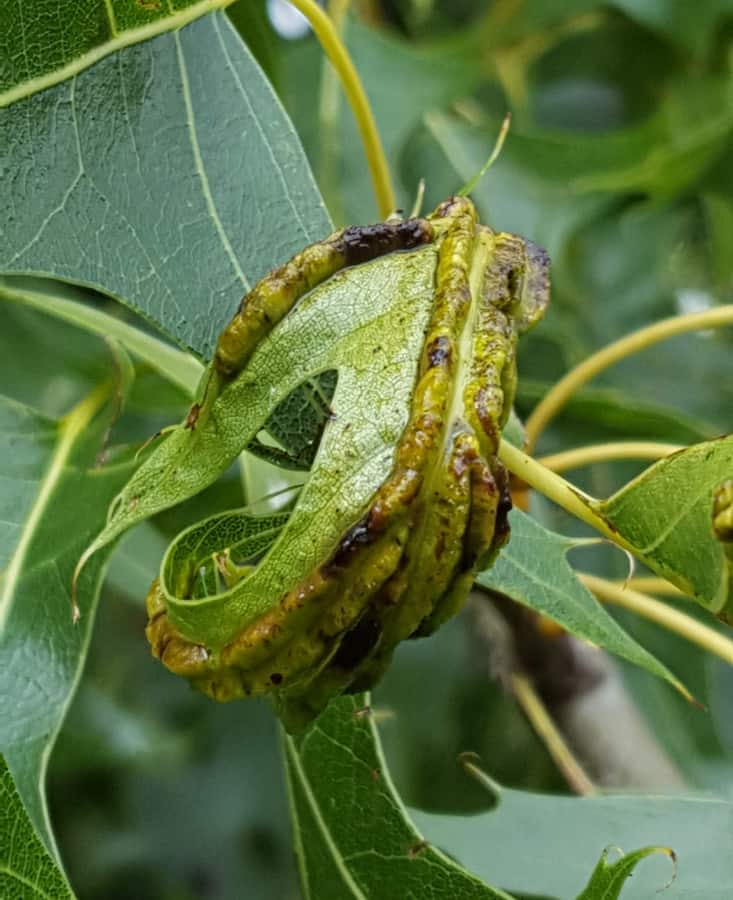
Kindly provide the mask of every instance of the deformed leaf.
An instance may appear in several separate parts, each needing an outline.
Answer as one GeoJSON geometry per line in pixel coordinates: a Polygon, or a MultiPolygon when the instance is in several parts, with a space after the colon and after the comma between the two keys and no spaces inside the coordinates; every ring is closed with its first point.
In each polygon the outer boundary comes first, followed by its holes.
{"type": "Polygon", "coordinates": [[[0,754],[0,896],[7,899],[14,898],[29,900],[37,898],[52,898],[56,900],[63,900],[74,896],[64,876],[37,835],[23,805],[4,757],[0,754]]]}
{"type": "Polygon", "coordinates": [[[285,738],[285,756],[296,849],[303,895],[321,900],[403,900],[409,896],[430,900],[512,900],[506,893],[486,885],[425,840],[411,822],[391,782],[366,696],[362,695],[334,700],[323,715],[299,739],[285,738]]]}
{"type": "MultiPolygon", "coordinates": [[[[432,247],[394,259],[386,257],[337,275],[305,297],[294,312],[285,318],[255,352],[245,374],[225,389],[201,415],[193,428],[180,425],[155,448],[117,499],[106,528],[88,552],[106,544],[134,524],[193,495],[214,481],[255,437],[276,408],[309,376],[338,367],[339,377],[333,398],[334,416],[320,446],[320,455],[330,461],[312,474],[288,523],[288,553],[279,569],[279,581],[294,583],[333,550],[349,525],[355,522],[389,470],[395,443],[404,428],[425,326],[432,304],[432,279],[436,256],[432,247]],[[322,496],[338,497],[336,505],[323,504],[322,496]]],[[[223,594],[201,605],[179,602],[182,616],[197,616],[207,639],[216,643],[231,637],[232,619],[253,614],[257,606],[267,608],[282,587],[257,585],[257,575],[247,580],[244,607],[229,603],[226,618],[212,613],[230,599],[223,594]]]]}
{"type": "Polygon", "coordinates": [[[577,578],[567,559],[567,553],[578,543],[548,530],[518,509],[514,509],[509,516],[513,536],[492,568],[479,574],[476,581],[481,587],[505,595],[555,621],[568,631],[609,651],[663,678],[689,698],[689,692],[667,668],[633,639],[616,621],[577,578]]]}
{"type": "Polygon", "coordinates": [[[667,855],[675,862],[676,858],[674,852],[668,848],[658,847],[647,847],[628,854],[622,853],[619,859],[612,863],[608,862],[609,850],[604,850],[587,886],[576,900],[618,900],[627,879],[632,875],[635,868],[640,861],[651,854],[659,853],[667,855]]]}
{"type": "Polygon", "coordinates": [[[720,541],[716,540],[712,525],[714,494],[719,485],[733,476],[733,434],[718,439],[698,444],[660,460],[607,500],[595,502],[593,508],[624,540],[640,560],[712,611],[719,614],[730,600],[730,573],[720,541]]]}

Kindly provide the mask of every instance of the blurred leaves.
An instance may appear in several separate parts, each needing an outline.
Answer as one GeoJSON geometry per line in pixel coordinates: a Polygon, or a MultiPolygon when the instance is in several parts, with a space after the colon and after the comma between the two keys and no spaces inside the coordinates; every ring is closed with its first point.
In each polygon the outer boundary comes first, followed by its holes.
{"type": "Polygon", "coordinates": [[[6,898],[23,898],[29,900],[36,898],[53,898],[57,900],[74,897],[66,880],[35,832],[13,782],[12,776],[2,755],[0,755],[0,894],[6,898]]]}
{"type": "MultiPolygon", "coordinates": [[[[449,40],[441,40],[426,46],[416,46],[374,29],[367,28],[355,21],[347,21],[345,39],[372,105],[388,160],[396,162],[408,137],[426,111],[443,106],[472,91],[480,77],[478,35],[470,32],[449,40]]],[[[286,105],[317,174],[320,188],[330,201],[332,215],[338,224],[367,223],[378,218],[362,148],[352,115],[342,98],[333,120],[329,109],[317,116],[313,92],[320,79],[323,53],[313,40],[288,48],[284,58],[285,66],[283,94],[286,105]]],[[[408,211],[412,206],[420,175],[415,175],[399,194],[398,201],[408,211]]]]}

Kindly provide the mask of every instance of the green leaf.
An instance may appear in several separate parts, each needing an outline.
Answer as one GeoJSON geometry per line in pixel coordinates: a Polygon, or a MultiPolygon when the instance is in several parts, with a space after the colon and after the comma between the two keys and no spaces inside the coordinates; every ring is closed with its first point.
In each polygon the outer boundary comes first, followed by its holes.
{"type": "Polygon", "coordinates": [[[4,188],[0,202],[0,271],[51,276],[92,286],[116,297],[149,318],[178,343],[208,358],[216,338],[248,287],[274,267],[330,230],[330,223],[294,131],[265,77],[226,17],[216,12],[184,28],[110,55],[79,75],[0,111],[0,164],[4,188]],[[70,151],[59,156],[60,145],[70,151]]]}
{"type": "Polygon", "coordinates": [[[477,576],[479,586],[506,596],[548,617],[576,636],[600,646],[664,679],[689,698],[689,692],[667,668],[630,637],[577,578],[567,560],[567,553],[579,542],[549,531],[519,509],[513,509],[509,517],[512,533],[509,543],[501,552],[493,567],[477,576]]]}
{"type": "Polygon", "coordinates": [[[81,622],[72,625],[70,589],[74,565],[88,541],[105,521],[107,504],[132,472],[132,464],[117,460],[100,465],[97,459],[125,391],[125,383],[101,385],[61,420],[53,420],[7,398],[0,397],[0,477],[4,486],[0,496],[0,542],[3,552],[0,580],[0,655],[4,661],[0,674],[0,744],[28,813],[50,850],[54,848],[43,791],[48,758],[79,678],[86,653],[105,557],[104,553],[83,573],[78,592],[81,622]]]}
{"type": "Polygon", "coordinates": [[[65,5],[62,16],[59,7],[48,0],[31,0],[22,4],[5,4],[0,10],[0,57],[4,61],[0,73],[0,108],[72,77],[114,51],[150,38],[165,31],[180,28],[194,19],[226,4],[227,0],[176,0],[175,4],[158,2],[143,3],[130,0],[93,0],[84,4],[65,5]]]}
{"type": "Polygon", "coordinates": [[[370,710],[364,695],[333,700],[324,714],[298,740],[285,736],[285,756],[295,841],[303,895],[318,900],[399,900],[417,896],[426,900],[509,900],[508,895],[483,883],[425,841],[411,822],[392,785],[370,710]]]}
{"type": "Polygon", "coordinates": [[[596,859],[607,846],[644,847],[661,846],[673,848],[680,864],[673,882],[669,859],[649,859],[626,884],[621,900],[647,900],[658,896],[667,900],[728,900],[733,879],[733,857],[729,851],[733,826],[733,802],[705,795],[689,796],[616,795],[579,798],[554,796],[502,789],[500,803],[491,811],[468,817],[449,816],[410,810],[413,817],[427,837],[483,878],[487,878],[516,893],[563,898],[577,897],[588,881],[588,859],[596,859]]]}
{"type": "Polygon", "coordinates": [[[720,612],[731,597],[730,573],[721,544],[714,536],[711,528],[714,490],[733,475],[733,434],[719,439],[698,444],[659,461],[607,500],[595,502],[592,507],[629,545],[636,556],[653,570],[669,580],[713,612],[720,612]]]}
{"type": "Polygon", "coordinates": [[[627,879],[632,875],[635,868],[640,861],[651,854],[658,853],[665,854],[675,861],[675,853],[667,848],[659,847],[647,847],[631,853],[621,854],[620,858],[613,863],[608,863],[608,849],[603,853],[589,883],[583,892],[578,896],[577,900],[618,900],[627,879]]]}
{"type": "Polygon", "coordinates": [[[0,754],[0,895],[5,898],[22,898],[28,900],[35,898],[52,898],[58,900],[74,896],[64,876],[55,863],[39,838],[24,808],[4,758],[0,754]]]}

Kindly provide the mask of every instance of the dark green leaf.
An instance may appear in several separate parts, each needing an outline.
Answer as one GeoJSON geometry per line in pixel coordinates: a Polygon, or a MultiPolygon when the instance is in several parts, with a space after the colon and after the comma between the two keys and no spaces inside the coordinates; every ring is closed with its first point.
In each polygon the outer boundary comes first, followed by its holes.
{"type": "Polygon", "coordinates": [[[131,2],[127,0],[93,0],[84,4],[67,4],[62,12],[56,4],[47,0],[30,0],[21,4],[4,4],[0,9],[0,106],[1,108],[69,78],[115,50],[150,38],[163,32],[180,28],[195,18],[223,5],[215,0],[176,0],[175,4],[156,2],[131,2]]]}
{"type": "Polygon", "coordinates": [[[0,743],[30,817],[50,848],[54,847],[43,792],[48,758],[83,666],[105,559],[103,554],[83,574],[79,584],[78,600],[82,617],[78,625],[72,624],[70,591],[73,569],[90,536],[103,524],[109,502],[134,468],[123,461],[97,462],[111,420],[118,412],[125,385],[99,387],[61,420],[53,420],[7,398],[0,398],[0,472],[3,482],[0,504],[3,555],[0,585],[0,651],[4,663],[0,672],[0,743]]]}
{"type": "Polygon", "coordinates": [[[724,16],[730,15],[731,9],[729,0],[707,0],[703,4],[680,3],[675,0],[614,0],[614,5],[641,23],[670,39],[683,48],[699,55],[708,49],[712,35],[724,16]]]}
{"type": "Polygon", "coordinates": [[[41,897],[50,900],[61,900],[74,897],[66,880],[37,835],[24,808],[4,758],[0,754],[0,895],[7,900],[34,900],[41,897]]]}
{"type": "Polygon", "coordinates": [[[596,644],[665,679],[684,694],[690,696],[685,688],[668,669],[627,634],[576,577],[567,560],[567,554],[578,542],[549,531],[517,508],[509,514],[512,536],[492,568],[479,574],[476,582],[482,587],[506,596],[548,617],[579,637],[596,644]]]}
{"type": "Polygon", "coordinates": [[[329,231],[329,221],[294,131],[262,73],[226,17],[218,12],[175,32],[113,54],[73,78],[0,111],[0,169],[5,187],[0,202],[0,271],[45,274],[93,286],[124,301],[150,319],[177,342],[207,358],[222,327],[247,289],[276,265],[329,231]],[[59,157],[60,145],[69,149],[59,157]]]}
{"type": "MultiPolygon", "coordinates": [[[[584,388],[572,397],[561,413],[560,422],[585,424],[591,427],[598,441],[599,436],[633,437],[667,441],[674,443],[691,443],[716,436],[716,429],[711,423],[695,419],[673,410],[647,403],[614,388],[591,387],[584,388]]],[[[550,384],[522,379],[520,383],[518,395],[522,405],[528,408],[539,400],[550,388],[550,384]]]]}
{"type": "Polygon", "coordinates": [[[409,819],[393,787],[382,753],[372,716],[362,696],[334,700],[323,714],[300,739],[285,738],[285,751],[296,847],[304,896],[320,900],[398,900],[416,896],[428,900],[508,899],[506,894],[484,884],[424,840],[409,819]]]}

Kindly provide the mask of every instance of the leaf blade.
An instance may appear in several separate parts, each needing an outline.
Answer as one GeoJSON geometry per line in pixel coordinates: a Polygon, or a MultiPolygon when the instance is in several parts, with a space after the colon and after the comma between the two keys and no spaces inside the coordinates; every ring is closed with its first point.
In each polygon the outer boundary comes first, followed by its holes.
{"type": "Polygon", "coordinates": [[[412,824],[392,784],[371,713],[362,696],[336,699],[301,738],[285,737],[285,752],[295,821],[302,824],[310,806],[310,822],[318,825],[321,837],[313,829],[301,831],[301,878],[311,879],[315,873],[332,878],[335,869],[341,881],[317,882],[317,893],[312,893],[310,879],[303,884],[304,895],[323,900],[397,900],[414,895],[435,900],[511,900],[507,894],[487,885],[426,842],[412,824]],[[334,794],[333,783],[344,784],[344,790],[334,794]],[[357,807],[359,816],[345,814],[357,807]]]}
{"type": "Polygon", "coordinates": [[[64,876],[37,835],[25,810],[4,757],[0,754],[0,894],[5,897],[44,898],[63,900],[74,896],[64,876]]]}
{"type": "Polygon", "coordinates": [[[697,444],[657,462],[607,500],[596,502],[593,507],[629,544],[635,554],[654,571],[671,581],[713,612],[720,612],[730,596],[730,573],[722,547],[712,533],[713,494],[717,486],[733,475],[733,434],[719,439],[697,444]]]}
{"type": "MultiPolygon", "coordinates": [[[[576,896],[588,882],[586,859],[597,858],[606,846],[672,846],[680,862],[676,879],[658,896],[676,900],[698,897],[707,900],[726,900],[733,875],[733,861],[728,851],[733,820],[733,806],[729,800],[712,796],[611,795],[586,798],[564,797],[503,789],[499,805],[494,810],[473,816],[453,816],[410,810],[419,827],[433,840],[482,877],[489,877],[516,893],[558,896],[564,898],[576,896]]],[[[626,885],[622,900],[648,900],[669,881],[668,860],[649,861],[626,885]]]]}
{"type": "Polygon", "coordinates": [[[11,106],[0,113],[0,163],[7,188],[0,203],[0,271],[38,274],[89,285],[130,305],[186,349],[208,359],[220,331],[249,286],[304,245],[326,235],[331,225],[294,129],[257,64],[224,15],[214,13],[182,29],[112,54],[75,78],[11,106]],[[56,147],[75,148],[59,160],[56,147]]]}
{"type": "Polygon", "coordinates": [[[0,397],[1,436],[0,473],[9,489],[2,492],[2,518],[5,524],[4,546],[10,548],[2,575],[2,620],[0,630],[0,649],[4,662],[0,676],[0,744],[29,815],[49,848],[55,851],[43,789],[49,755],[80,676],[104,566],[104,555],[85,573],[79,587],[79,599],[84,612],[81,625],[75,628],[71,619],[70,586],[74,564],[89,537],[104,520],[108,500],[131,473],[131,464],[120,464],[97,470],[94,465],[111,417],[115,416],[118,402],[107,390],[97,389],[62,420],[49,420],[27,407],[0,397]],[[100,406],[107,402],[107,413],[100,415],[100,406]]]}
{"type": "Polygon", "coordinates": [[[72,77],[111,53],[169,30],[180,28],[196,18],[228,4],[231,0],[183,0],[177,3],[175,11],[166,10],[161,3],[129,4],[123,0],[97,1],[95,7],[76,5],[64,9],[64,16],[56,19],[57,30],[51,31],[43,27],[43,16],[48,14],[39,0],[35,0],[35,4],[7,5],[0,16],[0,33],[5,39],[0,45],[7,63],[0,72],[0,109],[72,77]]]}

